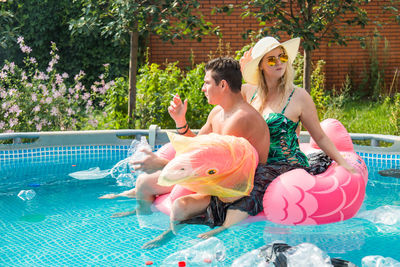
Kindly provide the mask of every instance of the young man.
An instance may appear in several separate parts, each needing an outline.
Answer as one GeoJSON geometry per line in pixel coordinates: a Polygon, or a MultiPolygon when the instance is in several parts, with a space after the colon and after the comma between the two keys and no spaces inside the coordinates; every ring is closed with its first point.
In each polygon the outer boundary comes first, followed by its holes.
{"type": "MultiPolygon", "coordinates": [[[[206,123],[200,130],[199,134],[217,133],[223,135],[230,135],[245,138],[252,144],[259,154],[259,163],[266,163],[269,149],[269,132],[268,127],[261,115],[249,104],[244,100],[241,94],[242,76],[239,63],[231,58],[218,58],[208,62],[205,68],[206,72],[202,89],[210,104],[216,105],[210,113],[206,123]]],[[[200,235],[201,238],[207,238],[237,223],[251,215],[255,215],[262,210],[262,204],[251,196],[238,198],[220,199],[213,196],[197,194],[193,194],[179,198],[174,202],[171,213],[171,228],[155,239],[145,244],[142,248],[152,248],[157,247],[171,239],[182,226],[179,222],[190,223],[203,223],[213,227],[218,225],[222,227],[200,235]],[[199,215],[208,221],[200,221],[194,218],[199,215]]],[[[153,153],[149,152],[147,157],[140,161],[133,162],[136,168],[144,170],[149,173],[138,177],[136,188],[117,195],[106,195],[101,198],[113,198],[117,196],[138,197],[138,209],[132,212],[122,213],[114,215],[119,217],[137,213],[142,214],[149,212],[151,203],[157,195],[170,192],[173,187],[163,187],[156,184],[162,168],[168,161],[159,157],[153,153]]],[[[177,94],[173,99],[168,110],[176,125],[178,133],[188,136],[196,136],[189,128],[185,117],[187,106],[187,101],[182,102],[177,94]]]]}

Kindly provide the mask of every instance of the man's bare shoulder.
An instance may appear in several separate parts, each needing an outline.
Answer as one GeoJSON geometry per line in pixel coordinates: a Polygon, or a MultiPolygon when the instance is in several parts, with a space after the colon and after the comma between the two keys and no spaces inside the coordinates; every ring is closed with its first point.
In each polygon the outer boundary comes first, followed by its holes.
{"type": "Polygon", "coordinates": [[[241,105],[240,109],[238,109],[238,117],[242,118],[243,117],[247,119],[251,118],[259,120],[261,120],[263,119],[261,114],[253,107],[249,104],[247,103],[243,103],[245,104],[241,105]]]}
{"type": "Polygon", "coordinates": [[[233,119],[235,124],[238,124],[245,128],[249,127],[254,128],[265,128],[266,124],[266,123],[260,113],[249,104],[247,103],[246,103],[242,105],[241,106],[236,112],[233,119]]]}
{"type": "Polygon", "coordinates": [[[215,115],[219,113],[223,110],[221,106],[218,105],[214,107],[210,112],[208,116],[209,119],[214,117],[215,115]]]}

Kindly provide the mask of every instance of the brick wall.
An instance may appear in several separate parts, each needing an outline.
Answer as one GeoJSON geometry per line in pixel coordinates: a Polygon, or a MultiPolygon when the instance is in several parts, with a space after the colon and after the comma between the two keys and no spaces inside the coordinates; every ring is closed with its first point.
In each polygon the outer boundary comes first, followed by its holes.
{"type": "MultiPolygon", "coordinates": [[[[217,51],[219,46],[224,54],[230,51],[233,56],[235,51],[239,50],[251,41],[242,39],[241,34],[248,29],[252,29],[257,30],[259,27],[257,22],[252,18],[241,19],[240,16],[241,10],[234,11],[230,16],[223,14],[210,14],[212,7],[229,3],[238,3],[242,1],[227,1],[217,0],[209,1],[201,0],[201,10],[204,15],[206,20],[210,21],[216,26],[220,26],[223,36],[221,40],[214,36],[205,36],[201,42],[189,40],[179,40],[172,44],[162,42],[157,36],[151,36],[149,41],[150,53],[150,62],[160,63],[179,61],[180,67],[190,66],[191,63],[190,58],[194,55],[194,63],[207,62],[212,57],[220,55],[221,54],[217,51]]],[[[368,60],[369,54],[366,49],[361,48],[359,41],[349,41],[347,46],[321,44],[318,50],[313,51],[313,60],[324,59],[326,63],[324,71],[326,75],[326,88],[330,89],[334,87],[340,88],[347,74],[358,84],[361,80],[361,76],[368,60]]],[[[388,13],[383,13],[382,6],[389,3],[389,0],[380,1],[374,0],[364,7],[370,18],[381,21],[381,27],[371,23],[364,30],[360,27],[355,27],[349,28],[348,33],[360,33],[364,36],[372,36],[375,28],[377,28],[382,37],[380,47],[383,55],[383,38],[387,39],[390,45],[389,54],[385,71],[386,82],[388,87],[392,82],[396,69],[400,69],[400,25],[390,18],[388,13]]],[[[397,83],[395,87],[400,90],[400,79],[397,79],[397,83]]],[[[280,37],[283,41],[287,39],[283,36],[280,37]]]]}

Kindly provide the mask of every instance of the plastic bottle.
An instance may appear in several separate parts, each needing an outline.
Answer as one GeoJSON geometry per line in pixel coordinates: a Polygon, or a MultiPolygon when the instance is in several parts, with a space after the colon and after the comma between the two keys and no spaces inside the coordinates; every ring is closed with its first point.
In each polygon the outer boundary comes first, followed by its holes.
{"type": "Polygon", "coordinates": [[[18,197],[25,201],[33,199],[36,195],[36,192],[35,191],[31,189],[32,190],[22,190],[18,193],[18,197]]]}
{"type": "MultiPolygon", "coordinates": [[[[144,149],[150,151],[151,151],[151,146],[149,145],[145,136],[142,136],[140,141],[137,145],[134,152],[133,153],[130,157],[129,161],[134,160],[141,160],[146,154],[140,150],[144,149]]],[[[143,172],[135,170],[129,163],[131,173],[132,172],[136,174],[134,175],[137,176],[141,174],[143,172]]]]}
{"type": "Polygon", "coordinates": [[[135,160],[140,160],[145,156],[145,152],[139,151],[143,148],[147,149],[151,151],[151,146],[149,145],[145,136],[142,136],[140,141],[136,140],[137,139],[133,140],[128,151],[128,157],[124,159],[119,162],[111,169],[110,173],[113,178],[116,179],[118,187],[119,186],[134,187],[136,182],[137,177],[141,172],[134,169],[130,162],[130,161],[135,160]]]}
{"type": "Polygon", "coordinates": [[[188,248],[174,253],[168,256],[163,262],[161,266],[169,267],[170,266],[175,266],[181,264],[180,262],[184,262],[185,266],[204,266],[205,263],[210,264],[210,266],[219,266],[221,262],[225,260],[226,254],[226,248],[221,240],[215,237],[212,237],[208,239],[200,242],[188,248]]]}

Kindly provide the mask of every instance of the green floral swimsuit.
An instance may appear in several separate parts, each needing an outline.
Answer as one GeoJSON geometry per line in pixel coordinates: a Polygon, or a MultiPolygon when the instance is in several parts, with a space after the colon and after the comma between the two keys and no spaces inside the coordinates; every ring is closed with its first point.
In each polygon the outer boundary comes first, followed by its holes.
{"type": "MultiPolygon", "coordinates": [[[[309,164],[306,155],[300,150],[298,138],[296,134],[296,130],[300,122],[294,122],[286,117],[284,113],[290,101],[295,89],[294,88],[288,99],[286,104],[281,113],[272,113],[268,114],[268,117],[264,116],[269,128],[270,134],[270,146],[267,164],[275,162],[283,161],[295,164],[299,164],[305,166],[309,166],[309,164]]],[[[250,104],[255,97],[257,93],[257,90],[251,99],[250,104]]]]}

